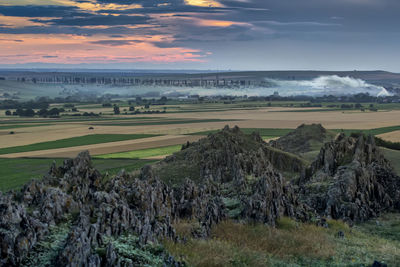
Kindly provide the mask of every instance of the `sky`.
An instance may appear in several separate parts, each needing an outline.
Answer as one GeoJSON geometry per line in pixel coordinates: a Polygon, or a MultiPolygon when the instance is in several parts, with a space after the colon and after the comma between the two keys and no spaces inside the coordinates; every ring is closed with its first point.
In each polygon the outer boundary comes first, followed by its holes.
{"type": "Polygon", "coordinates": [[[161,69],[245,70],[383,70],[400,72],[400,0],[395,0],[0,0],[0,68],[37,68],[44,67],[67,68],[161,69]]]}

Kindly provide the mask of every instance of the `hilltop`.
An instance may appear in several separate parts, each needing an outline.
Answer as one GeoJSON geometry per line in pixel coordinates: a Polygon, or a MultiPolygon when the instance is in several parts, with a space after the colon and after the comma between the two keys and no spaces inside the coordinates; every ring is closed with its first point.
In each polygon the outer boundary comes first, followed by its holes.
{"type": "MultiPolygon", "coordinates": [[[[347,136],[343,134],[324,144],[315,160],[310,164],[300,156],[266,144],[257,133],[246,135],[237,127],[231,128],[227,127],[196,142],[185,144],[180,151],[155,164],[146,166],[138,172],[132,173],[121,172],[114,177],[105,176],[92,167],[90,155],[86,152],[58,167],[54,165],[41,181],[33,180],[18,191],[0,195],[0,240],[2,244],[2,254],[1,265],[120,266],[184,266],[193,261],[176,253],[182,244],[189,241],[194,247],[200,239],[209,242],[221,225],[242,231],[240,227],[250,227],[261,224],[282,234],[292,232],[286,237],[296,243],[307,229],[327,238],[320,246],[330,245],[336,248],[337,239],[330,240],[329,234],[353,236],[348,227],[380,216],[385,211],[400,211],[400,180],[371,137],[363,135],[347,136]]],[[[286,255],[267,257],[264,262],[291,260],[301,264],[300,258],[288,250],[286,255]]],[[[316,259],[328,265],[334,254],[343,262],[350,259],[329,252],[316,259]]],[[[306,126],[302,126],[284,138],[302,135],[306,126]]],[[[360,259],[363,264],[371,264],[371,258],[360,259]]],[[[398,257],[394,254],[387,259],[394,263],[398,257]]],[[[327,132],[319,126],[315,126],[322,134],[327,132]]],[[[400,247],[400,240],[395,239],[393,244],[400,247]]],[[[357,236],[358,240],[366,241],[365,236],[357,236]]],[[[295,152],[304,149],[297,150],[295,146],[289,146],[295,152]]],[[[375,252],[371,252],[374,258],[380,256],[375,252]]]]}

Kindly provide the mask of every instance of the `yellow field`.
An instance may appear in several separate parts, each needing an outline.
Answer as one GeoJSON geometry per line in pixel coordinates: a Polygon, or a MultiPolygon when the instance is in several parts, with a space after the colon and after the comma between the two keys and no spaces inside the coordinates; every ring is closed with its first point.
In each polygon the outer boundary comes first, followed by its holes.
{"type": "MultiPolygon", "coordinates": [[[[310,111],[310,109],[283,108],[271,107],[272,108],[248,109],[235,109],[227,111],[197,112],[131,115],[123,116],[115,116],[113,120],[105,123],[124,123],[123,118],[131,118],[136,122],[154,121],[161,122],[166,119],[180,119],[193,120],[220,119],[221,121],[214,122],[184,123],[152,125],[123,126],[117,125],[95,125],[93,130],[87,129],[95,122],[56,122],[52,121],[53,125],[0,130],[0,148],[19,146],[92,134],[156,134],[167,135],[162,137],[157,137],[152,141],[135,140],[68,148],[19,153],[15,154],[8,154],[7,157],[51,157],[74,156],[81,150],[89,149],[92,154],[98,154],[111,153],[167,145],[178,144],[194,140],[199,137],[182,136],[183,134],[220,129],[228,124],[232,127],[236,125],[242,128],[295,128],[301,124],[320,123],[328,129],[369,129],[400,125],[400,110],[375,112],[341,111],[310,111]],[[149,120],[134,120],[136,116],[148,117],[149,120]],[[9,134],[10,130],[16,131],[14,135],[9,134]]],[[[400,141],[400,131],[380,135],[380,137],[392,141],[400,141]]]]}
{"type": "Polygon", "coordinates": [[[395,132],[391,132],[379,135],[377,136],[385,140],[393,142],[400,142],[400,131],[393,131],[395,132]]]}
{"type": "Polygon", "coordinates": [[[70,147],[64,148],[43,150],[26,152],[8,154],[0,155],[0,158],[15,158],[28,157],[33,158],[37,157],[44,158],[53,158],[76,157],[78,153],[88,149],[91,155],[98,155],[111,153],[124,152],[128,151],[160,147],[174,145],[178,145],[186,143],[187,141],[192,142],[201,138],[204,136],[178,135],[166,135],[164,136],[159,136],[147,138],[124,141],[106,143],[90,145],[70,147]]]}

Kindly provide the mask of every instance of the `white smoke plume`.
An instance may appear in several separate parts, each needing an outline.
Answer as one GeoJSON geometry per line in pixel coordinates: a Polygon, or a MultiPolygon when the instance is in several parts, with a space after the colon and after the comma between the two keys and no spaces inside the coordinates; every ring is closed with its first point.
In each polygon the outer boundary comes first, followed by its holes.
{"type": "MultiPolygon", "coordinates": [[[[271,86],[269,87],[256,87],[234,88],[211,88],[189,87],[118,87],[118,93],[123,94],[141,94],[145,95],[149,93],[156,93],[160,95],[171,96],[181,95],[184,96],[196,94],[202,96],[224,95],[239,96],[247,95],[250,96],[268,96],[273,94],[277,91],[282,96],[294,96],[298,95],[315,96],[332,95],[336,96],[351,95],[362,93],[367,93],[373,96],[388,96],[392,95],[384,88],[376,85],[370,84],[363,80],[350,77],[342,77],[335,75],[329,76],[321,76],[311,80],[280,80],[265,78],[271,86]]],[[[115,88],[109,88],[104,93],[116,93],[115,88]]]]}
{"type": "Polygon", "coordinates": [[[373,96],[387,96],[391,95],[385,88],[368,83],[363,80],[350,77],[342,77],[335,75],[323,76],[310,80],[289,81],[281,80],[276,80],[266,79],[277,86],[277,91],[282,95],[311,95],[313,96],[330,95],[340,96],[345,95],[352,95],[360,93],[368,93],[373,96]]]}

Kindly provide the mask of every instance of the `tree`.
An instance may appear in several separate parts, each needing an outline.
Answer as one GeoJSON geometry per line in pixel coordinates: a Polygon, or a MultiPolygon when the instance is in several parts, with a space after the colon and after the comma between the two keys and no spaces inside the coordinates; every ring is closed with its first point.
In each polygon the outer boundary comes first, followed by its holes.
{"type": "Polygon", "coordinates": [[[32,109],[26,109],[23,116],[30,117],[36,116],[35,115],[35,111],[32,109]]]}
{"type": "Polygon", "coordinates": [[[42,109],[38,111],[38,115],[42,117],[47,117],[48,112],[47,109],[42,109]]]}
{"type": "Polygon", "coordinates": [[[7,116],[11,116],[12,114],[10,110],[6,110],[8,111],[5,111],[5,115],[7,116]]]}
{"type": "Polygon", "coordinates": [[[151,108],[150,107],[150,105],[149,104],[145,104],[144,108],[147,109],[151,108]]]}
{"type": "Polygon", "coordinates": [[[114,109],[114,114],[116,115],[120,114],[120,110],[118,106],[115,105],[113,109],[114,109]]]}
{"type": "Polygon", "coordinates": [[[59,116],[60,110],[57,108],[53,108],[49,110],[48,113],[49,116],[59,116]]]}
{"type": "Polygon", "coordinates": [[[135,109],[135,107],[131,106],[129,107],[129,111],[134,111],[135,109]]]}

